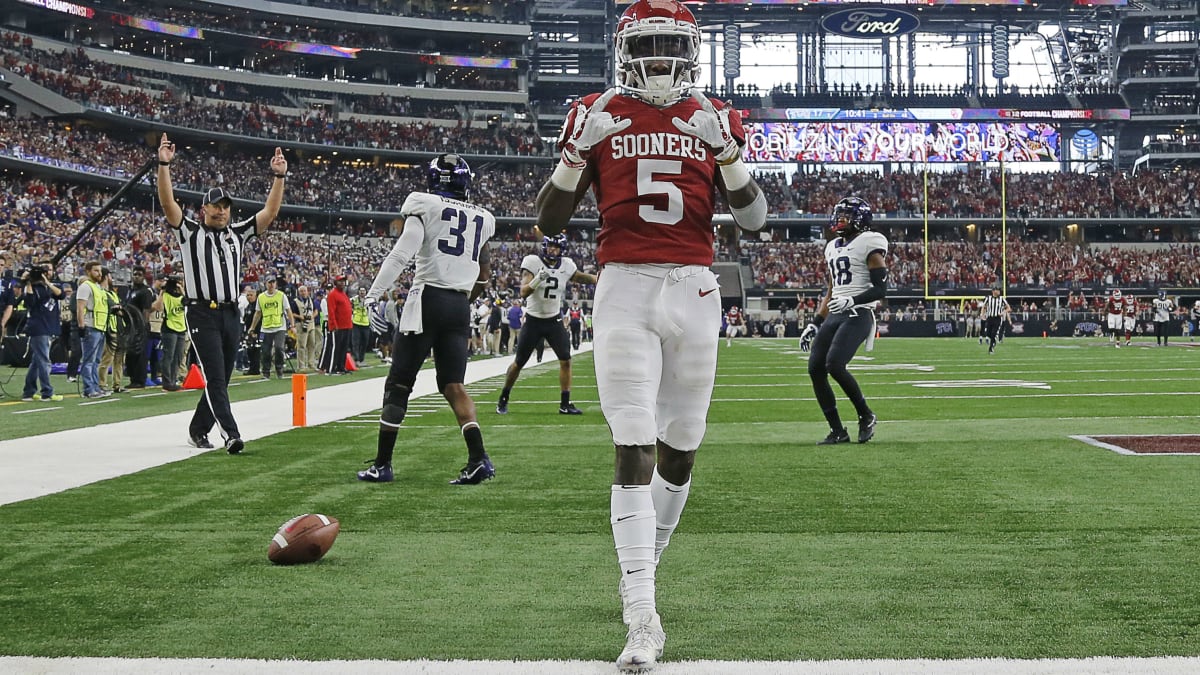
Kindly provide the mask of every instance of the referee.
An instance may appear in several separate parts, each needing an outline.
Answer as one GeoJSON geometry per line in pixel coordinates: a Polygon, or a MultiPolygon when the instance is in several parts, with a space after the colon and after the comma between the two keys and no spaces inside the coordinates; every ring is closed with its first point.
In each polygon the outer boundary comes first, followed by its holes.
{"type": "Polygon", "coordinates": [[[231,410],[227,387],[233,373],[242,329],[237,302],[245,244],[250,237],[263,235],[275,219],[281,207],[288,164],[278,146],[270,161],[271,187],[264,208],[246,220],[230,223],[232,199],[222,187],[213,187],[205,193],[201,210],[203,223],[186,217],[173,195],[169,168],[175,157],[175,147],[164,132],[158,150],[157,190],[168,224],[175,229],[182,253],[185,282],[184,304],[193,350],[207,384],[189,425],[189,444],[196,448],[209,449],[214,447],[207,437],[214,423],[218,423],[227,453],[239,454],[245,446],[231,410]]]}
{"type": "Polygon", "coordinates": [[[984,298],[981,309],[986,318],[985,334],[989,342],[989,354],[994,353],[995,348],[999,334],[1005,320],[1010,312],[1010,308],[1005,298],[1001,297],[1001,290],[998,286],[991,289],[991,296],[984,298]]]}

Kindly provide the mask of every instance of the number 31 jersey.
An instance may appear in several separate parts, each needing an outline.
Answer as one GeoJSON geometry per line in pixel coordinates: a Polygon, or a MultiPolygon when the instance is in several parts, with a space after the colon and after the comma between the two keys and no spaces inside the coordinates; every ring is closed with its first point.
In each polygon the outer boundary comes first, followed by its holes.
{"type": "Polygon", "coordinates": [[[867,291],[872,285],[867,264],[868,257],[876,251],[886,256],[888,248],[888,240],[882,234],[872,231],[863,231],[848,242],[840,237],[835,238],[826,245],[825,254],[828,272],[832,281],[832,293],[836,296],[852,296],[867,291]]]}
{"type": "Polygon", "coordinates": [[[401,209],[403,218],[417,217],[424,227],[423,241],[417,255],[413,285],[423,284],[470,293],[479,275],[479,258],[482,248],[495,232],[495,218],[488,210],[473,204],[425,192],[412,192],[406,199],[401,209]]]}

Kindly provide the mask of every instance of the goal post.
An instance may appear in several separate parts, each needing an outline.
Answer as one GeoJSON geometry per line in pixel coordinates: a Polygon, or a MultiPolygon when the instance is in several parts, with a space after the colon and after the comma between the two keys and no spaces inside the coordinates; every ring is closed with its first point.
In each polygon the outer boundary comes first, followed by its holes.
{"type": "MultiPolygon", "coordinates": [[[[924,299],[928,301],[958,301],[977,300],[981,297],[980,293],[968,295],[940,294],[933,293],[931,274],[931,255],[929,177],[929,165],[926,161],[923,172],[923,237],[924,299]]],[[[994,282],[1000,286],[1005,296],[1007,295],[1007,176],[1003,160],[998,163],[1000,179],[1000,267],[999,278],[994,282]]]]}

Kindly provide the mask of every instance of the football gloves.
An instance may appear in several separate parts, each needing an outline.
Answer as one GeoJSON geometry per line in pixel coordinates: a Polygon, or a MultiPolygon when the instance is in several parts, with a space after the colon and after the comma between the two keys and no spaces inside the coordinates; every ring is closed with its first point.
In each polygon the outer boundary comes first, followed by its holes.
{"type": "Polygon", "coordinates": [[[827,307],[830,313],[840,313],[852,308],[855,304],[851,296],[833,296],[828,301],[827,307]]]}
{"type": "Polygon", "coordinates": [[[818,330],[818,327],[813,323],[808,323],[804,329],[800,337],[799,347],[801,351],[807,353],[811,351],[814,340],[818,330]]]}
{"type": "Polygon", "coordinates": [[[564,125],[562,137],[563,145],[561,156],[564,164],[573,169],[584,169],[590,150],[606,138],[629,127],[633,121],[629,119],[618,120],[603,109],[617,93],[617,88],[610,88],[594,101],[590,107],[578,103],[572,127],[568,130],[564,125]]]}
{"type": "Polygon", "coordinates": [[[731,134],[730,114],[737,114],[730,105],[726,105],[719,111],[715,109],[710,100],[697,89],[692,89],[692,95],[702,108],[693,113],[690,119],[686,122],[678,118],[672,120],[674,125],[681,131],[698,139],[710,147],[716,153],[715,160],[720,165],[729,164],[740,157],[740,148],[731,134]]]}
{"type": "Polygon", "coordinates": [[[528,285],[533,289],[537,289],[541,287],[550,276],[550,273],[548,268],[543,267],[531,280],[528,285]]]}

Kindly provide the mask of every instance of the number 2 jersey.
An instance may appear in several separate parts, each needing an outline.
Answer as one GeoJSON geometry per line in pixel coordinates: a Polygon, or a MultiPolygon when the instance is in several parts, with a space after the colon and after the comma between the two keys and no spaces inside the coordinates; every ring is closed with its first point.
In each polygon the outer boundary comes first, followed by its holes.
{"type": "Polygon", "coordinates": [[[832,294],[836,296],[853,296],[867,291],[872,285],[867,260],[872,253],[879,252],[886,257],[888,248],[888,241],[882,234],[872,231],[863,231],[848,242],[837,236],[826,245],[825,252],[828,273],[832,282],[832,294]]]}
{"type": "Polygon", "coordinates": [[[520,267],[536,277],[542,269],[546,269],[549,275],[544,282],[525,299],[525,312],[532,316],[547,319],[559,317],[563,298],[571,279],[577,270],[576,264],[569,257],[561,257],[556,267],[549,267],[536,253],[524,257],[520,267]]]}
{"type": "MultiPolygon", "coordinates": [[[[713,258],[713,224],[717,170],[712,150],[705,143],[675,127],[673,118],[687,122],[701,105],[690,96],[666,108],[658,108],[633,97],[618,95],[605,108],[615,118],[633,120],[631,125],[592,148],[589,161],[595,173],[592,188],[600,214],[601,227],[597,237],[597,262],[602,266],[611,262],[636,264],[655,263],[711,266],[713,258]]],[[[744,146],[744,131],[737,111],[730,115],[731,135],[744,146]]],[[[572,129],[578,104],[570,110],[564,129],[572,129]]],[[[581,100],[589,107],[600,95],[594,93],[581,100]]],[[[722,102],[710,99],[718,110],[725,106],[722,102]]]]}

